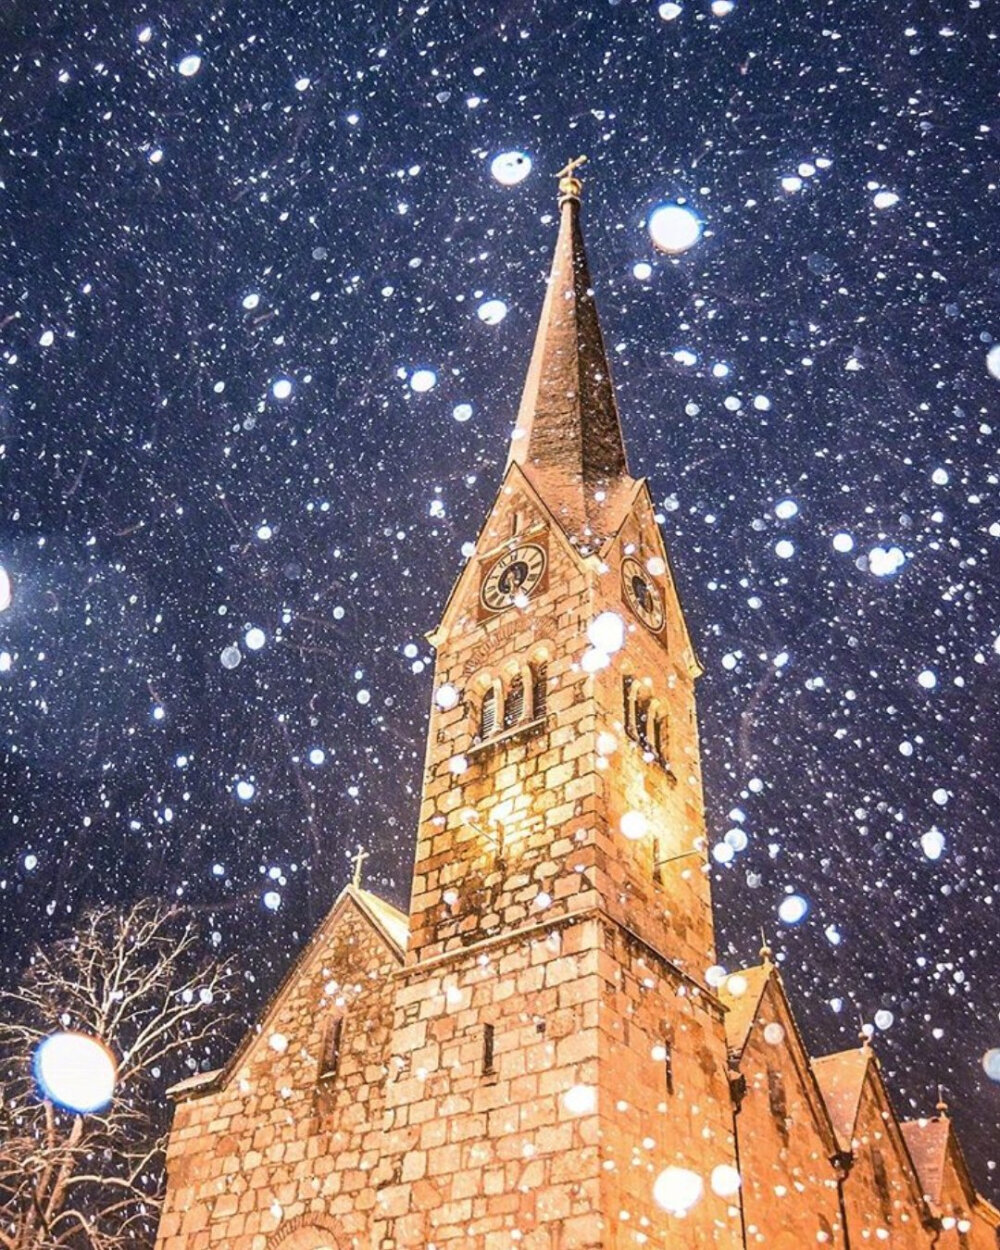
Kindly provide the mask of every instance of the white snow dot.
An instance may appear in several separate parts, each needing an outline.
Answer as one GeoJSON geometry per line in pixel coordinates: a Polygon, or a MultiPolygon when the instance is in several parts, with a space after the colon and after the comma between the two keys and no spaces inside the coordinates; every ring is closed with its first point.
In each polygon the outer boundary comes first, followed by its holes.
{"type": "Polygon", "coordinates": [[[488,325],[497,325],[504,319],[508,311],[508,305],[501,299],[495,298],[484,301],[477,309],[477,314],[480,320],[488,325]]]}
{"type": "Polygon", "coordinates": [[[798,504],[791,498],[787,498],[778,502],[775,506],[774,511],[776,516],[782,520],[787,520],[793,518],[798,514],[799,510],[798,504]]]}
{"type": "Polygon", "coordinates": [[[599,614],[587,627],[587,638],[594,648],[608,655],[614,654],[623,647],[625,639],[625,625],[623,620],[616,612],[606,611],[599,614]]]}
{"type": "Polygon", "coordinates": [[[325,752],[322,748],[316,747],[310,750],[308,754],[308,759],[310,764],[317,767],[322,765],[327,757],[325,752]]]}
{"type": "Polygon", "coordinates": [[[780,539],[775,543],[774,548],[775,553],[779,558],[784,559],[790,558],[794,555],[795,549],[794,545],[789,539],[780,539]]]}
{"type": "Polygon", "coordinates": [[[295,89],[300,92],[303,92],[307,90],[311,84],[311,80],[307,77],[301,77],[295,81],[295,89]]]}
{"type": "Polygon", "coordinates": [[[231,670],[236,668],[240,664],[242,657],[239,647],[231,643],[220,652],[220,662],[225,669],[231,670]]]}
{"type": "Polygon", "coordinates": [[[429,368],[420,368],[413,371],[409,379],[409,384],[412,390],[417,393],[426,393],[433,389],[437,382],[437,375],[435,371],[429,368]]]}
{"type": "Polygon", "coordinates": [[[685,252],[697,243],[701,237],[702,225],[696,214],[689,209],[677,204],[663,204],[654,210],[648,221],[648,228],[652,241],[656,247],[665,252],[673,255],[685,252]]]}
{"type": "Polygon", "coordinates": [[[899,200],[899,196],[895,193],[891,191],[882,189],[878,191],[874,196],[872,201],[873,205],[876,209],[882,210],[890,208],[897,204],[899,200]]]}
{"type": "Polygon", "coordinates": [[[639,840],[646,835],[648,824],[646,817],[642,812],[635,810],[629,810],[621,816],[620,826],[622,834],[629,840],[639,840]]]}
{"type": "Polygon", "coordinates": [[[884,1030],[890,1028],[894,1021],[894,1016],[891,1011],[884,1009],[879,1009],[874,1016],[874,1022],[877,1028],[884,1030]]]}
{"type": "Polygon", "coordinates": [[[437,690],[435,694],[435,701],[439,708],[443,710],[449,710],[453,708],[458,704],[460,696],[457,687],[450,683],[444,683],[437,690]]]}
{"type": "Polygon", "coordinates": [[[178,72],[185,77],[191,77],[197,74],[201,67],[202,63],[202,59],[200,55],[192,53],[183,57],[179,62],[177,66],[178,72]]]}
{"type": "Polygon", "coordinates": [[[52,345],[54,341],[54,333],[51,329],[47,329],[39,336],[39,345],[43,347],[47,347],[52,345]]]}
{"type": "Polygon", "coordinates": [[[274,397],[279,400],[287,399],[292,394],[293,385],[290,379],[286,378],[280,378],[273,381],[271,389],[274,397]]]}
{"type": "Polygon", "coordinates": [[[784,1040],[785,1034],[783,1026],[775,1020],[766,1024],[763,1030],[763,1037],[766,1043],[770,1045],[779,1045],[784,1040]]]}
{"type": "Polygon", "coordinates": [[[242,302],[242,306],[245,310],[250,311],[258,307],[260,300],[260,293],[252,292],[244,296],[242,302]]]}
{"type": "Polygon", "coordinates": [[[691,1170],[671,1165],[658,1175],[653,1187],[653,1198],[657,1205],[670,1214],[683,1217],[701,1198],[704,1186],[701,1177],[691,1170]]]}
{"type": "Polygon", "coordinates": [[[263,898],[263,904],[268,910],[275,911],[280,907],[281,901],[281,896],[279,892],[271,890],[264,893],[263,898]]]}
{"type": "Polygon", "coordinates": [[[110,1051],[98,1038],[76,1032],[56,1032],[41,1041],[34,1053],[34,1071],[39,1084],[47,1097],[62,1107],[83,1114],[94,1112],[108,1105],[113,1097],[117,1073],[116,1063],[110,1051]]]}
{"type": "Polygon", "coordinates": [[[244,643],[249,650],[253,651],[257,651],[263,648],[266,642],[266,636],[264,630],[259,627],[254,626],[247,629],[244,638],[244,643]]]}
{"type": "Polygon", "coordinates": [[[242,779],[236,783],[235,789],[236,795],[242,802],[248,802],[253,799],[256,791],[253,783],[248,780],[242,779]]]}
{"type": "Polygon", "coordinates": [[[766,395],[758,394],[753,398],[753,407],[759,411],[766,411],[770,410],[772,406],[772,401],[766,395]]]}
{"type": "Polygon", "coordinates": [[[633,276],[640,281],[647,281],[651,276],[653,271],[651,265],[647,262],[641,261],[634,264],[632,270],[633,276]]]}
{"type": "Polygon", "coordinates": [[[363,706],[368,704],[371,699],[370,691],[364,688],[360,688],[356,693],[356,699],[359,704],[363,706]]]}
{"type": "Polygon", "coordinates": [[[852,536],[845,532],[840,532],[834,535],[832,542],[834,550],[840,553],[847,553],[853,550],[854,544],[854,540],[852,536]]]}
{"type": "Polygon", "coordinates": [[[993,378],[1000,380],[1000,343],[995,343],[989,349],[986,356],[986,360],[987,370],[993,378]]]}
{"type": "Polygon", "coordinates": [[[458,403],[453,409],[452,415],[455,421],[462,423],[467,422],[473,416],[473,406],[469,403],[458,403]]]}
{"type": "Polygon", "coordinates": [[[13,594],[11,578],[3,565],[0,565],[0,612],[5,611],[11,606],[13,594]]]}
{"type": "Polygon", "coordinates": [[[931,479],[933,484],[941,486],[945,485],[950,481],[948,472],[943,468],[936,468],[931,475],[931,479]]]}
{"type": "Polygon", "coordinates": [[[713,15],[720,17],[726,16],[731,13],[734,7],[733,0],[713,0],[711,7],[713,15]]]}
{"type": "Polygon", "coordinates": [[[570,1087],[563,1095],[563,1104],[567,1112],[573,1115],[584,1115],[593,1113],[597,1105],[597,1092],[592,1086],[580,1084],[570,1087]]]}
{"type": "Polygon", "coordinates": [[[937,676],[932,670],[926,669],[918,673],[917,682],[922,688],[929,690],[934,688],[937,684],[937,676]]]}
{"type": "Polygon", "coordinates": [[[738,1192],[741,1182],[740,1175],[736,1168],[728,1164],[718,1164],[712,1171],[710,1178],[710,1184],[713,1191],[717,1196],[725,1198],[731,1197],[738,1192]]]}
{"type": "Polygon", "coordinates": [[[511,150],[499,154],[492,159],[490,166],[490,172],[493,177],[500,185],[508,187],[516,185],[521,182],[530,174],[532,167],[531,157],[521,151],[511,150]]]}
{"type": "Polygon", "coordinates": [[[805,898],[797,894],[788,894],[781,902],[778,908],[779,919],[786,925],[795,925],[801,922],[808,913],[809,905],[805,898]]]}
{"type": "Polygon", "coordinates": [[[658,10],[659,16],[665,21],[671,21],[676,19],[682,12],[682,6],[678,3],[667,0],[667,2],[661,3],[658,10]]]}

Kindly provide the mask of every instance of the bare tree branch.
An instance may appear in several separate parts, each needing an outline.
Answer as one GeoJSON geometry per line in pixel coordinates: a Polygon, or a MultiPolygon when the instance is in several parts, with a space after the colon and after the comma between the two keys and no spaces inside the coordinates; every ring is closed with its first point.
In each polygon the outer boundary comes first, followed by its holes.
{"type": "Polygon", "coordinates": [[[164,1144],[154,1112],[166,1083],[193,1071],[230,1013],[235,977],[230,969],[200,955],[202,936],[195,921],[162,904],[145,900],[122,914],[103,906],[84,914],[72,936],[34,953],[19,987],[0,994],[0,1250],[125,1250],[152,1244],[158,1214],[164,1144]],[[74,1030],[100,1039],[114,1054],[118,1067],[115,1096],[108,1109],[85,1115],[59,1108],[37,1088],[31,1061],[42,1039],[61,1030],[74,1030]]]}

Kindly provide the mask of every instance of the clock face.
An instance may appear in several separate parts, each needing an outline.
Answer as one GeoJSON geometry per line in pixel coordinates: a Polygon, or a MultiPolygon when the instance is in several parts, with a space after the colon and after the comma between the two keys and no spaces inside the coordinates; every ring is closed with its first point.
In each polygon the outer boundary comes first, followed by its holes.
{"type": "Polygon", "coordinates": [[[506,552],[492,565],[481,586],[480,597],[483,607],[492,612],[502,611],[513,604],[518,596],[528,597],[538,585],[545,572],[547,564],[547,553],[543,547],[532,543],[525,543],[512,548],[506,552]]]}
{"type": "Polygon", "coordinates": [[[622,562],[622,579],[624,596],[630,608],[644,625],[653,633],[658,633],[664,625],[664,612],[661,594],[656,585],[635,559],[628,557],[622,562]]]}

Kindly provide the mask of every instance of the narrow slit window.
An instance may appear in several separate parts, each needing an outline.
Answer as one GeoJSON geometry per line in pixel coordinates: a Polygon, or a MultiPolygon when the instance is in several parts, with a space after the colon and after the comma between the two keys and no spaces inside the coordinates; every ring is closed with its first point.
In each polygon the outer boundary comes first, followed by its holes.
{"type": "Polygon", "coordinates": [[[887,1222],[891,1220],[892,1210],[892,1202],[890,1186],[884,1158],[880,1150],[876,1146],[872,1152],[873,1177],[882,1207],[883,1216],[887,1222]]]}
{"type": "Polygon", "coordinates": [[[789,1135],[787,1101],[783,1079],[781,1073],[775,1070],[768,1070],[768,1091],[770,1112],[784,1144],[788,1144],[789,1135]]]}
{"type": "Polygon", "coordinates": [[[649,734],[649,700],[637,701],[635,708],[636,738],[645,751],[650,749],[649,734]]]}
{"type": "Polygon", "coordinates": [[[482,1071],[485,1076],[495,1072],[494,1059],[494,1025],[488,1023],[484,1025],[483,1036],[482,1071]]]}
{"type": "Polygon", "coordinates": [[[326,1081],[335,1078],[338,1073],[341,1055],[343,1023],[343,1017],[338,1016],[328,1021],[324,1036],[319,1076],[326,1081]]]}
{"type": "Polygon", "coordinates": [[[532,672],[532,718],[540,718],[546,714],[547,692],[547,663],[543,661],[535,665],[532,672]]]}
{"type": "Polygon", "coordinates": [[[663,1041],[664,1061],[664,1070],[666,1093],[672,1096],[674,1093],[674,1075],[672,1051],[672,1047],[668,1041],[663,1041]]]}
{"type": "Polygon", "coordinates": [[[626,675],[623,679],[623,719],[626,736],[635,737],[636,733],[633,717],[633,709],[631,696],[633,683],[633,677],[626,675]]]}
{"type": "Polygon", "coordinates": [[[521,721],[524,713],[525,692],[523,679],[518,675],[512,681],[508,689],[504,707],[504,729],[511,728],[521,721]]]}
{"type": "Polygon", "coordinates": [[[484,739],[488,738],[495,732],[497,725],[497,702],[495,690],[491,689],[484,697],[482,702],[481,713],[480,736],[484,739]]]}

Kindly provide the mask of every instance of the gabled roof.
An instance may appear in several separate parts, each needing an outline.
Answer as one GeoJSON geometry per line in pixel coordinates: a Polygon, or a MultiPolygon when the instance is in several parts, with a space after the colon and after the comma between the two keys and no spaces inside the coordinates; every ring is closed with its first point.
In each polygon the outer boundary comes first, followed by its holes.
{"type": "Polygon", "coordinates": [[[861,1097],[872,1052],[866,1047],[857,1047],[852,1049],[813,1059],[812,1067],[835,1129],[840,1148],[847,1153],[851,1150],[861,1097]]]}
{"type": "Polygon", "coordinates": [[[349,884],[341,892],[326,917],[307,944],[302,948],[262,1011],[254,1027],[248,1030],[225,1066],[212,1072],[200,1073],[181,1081],[167,1090],[167,1094],[176,1099],[183,1099],[213,1092],[225,1085],[256,1039],[266,1030],[268,1022],[277,1012],[288,990],[316,948],[329,934],[347,907],[354,906],[382,938],[394,956],[401,962],[405,954],[408,935],[408,918],[391,904],[371,892],[349,884]]]}
{"type": "Polygon", "coordinates": [[[579,182],[574,178],[561,183],[559,230],[544,302],[507,463],[519,463],[569,535],[583,537],[588,531],[601,541],[614,528],[631,485],[609,363],[602,336],[579,219],[579,182]]]}
{"type": "Polygon", "coordinates": [[[779,972],[768,956],[764,963],[735,971],[717,991],[726,1011],[724,1023],[731,1063],[742,1066],[753,1027],[764,1011],[764,1000],[769,994],[776,1016],[782,1017],[786,1026],[783,1042],[791,1063],[799,1075],[808,1105],[813,1113],[815,1124],[831,1155],[838,1149],[837,1135],[824,1098],[813,1072],[807,1049],[790,1004],[779,972]],[[738,976],[746,983],[741,992],[733,993],[734,981],[738,976]]]}
{"type": "Polygon", "coordinates": [[[859,1115],[867,1083],[884,1125],[885,1136],[893,1142],[914,1197],[923,1209],[927,1207],[922,1183],[900,1123],[896,1116],[877,1057],[867,1044],[849,1050],[814,1059],[812,1066],[835,1127],[840,1148],[845,1154],[853,1152],[859,1115]]]}
{"type": "Polygon", "coordinates": [[[900,1127],[927,1199],[939,1207],[942,1201],[945,1181],[949,1165],[954,1170],[968,1207],[995,1229],[1000,1226],[1000,1211],[976,1191],[950,1117],[945,1114],[930,1118],[924,1118],[903,1122],[900,1127]]]}
{"type": "Polygon", "coordinates": [[[940,1201],[951,1122],[944,1116],[904,1122],[900,1126],[926,1196],[936,1203],[940,1201]]]}
{"type": "Polygon", "coordinates": [[[737,970],[718,989],[718,997],[726,1008],[725,1027],[728,1051],[736,1056],[742,1054],[754,1021],[757,1017],[760,1005],[771,971],[771,965],[765,964],[737,970]],[[733,993],[729,986],[736,976],[747,982],[744,992],[737,994],[733,993]]]}
{"type": "Polygon", "coordinates": [[[369,891],[358,887],[347,887],[367,911],[370,918],[387,938],[397,947],[400,953],[405,953],[409,935],[409,917],[387,901],[369,891]]]}

